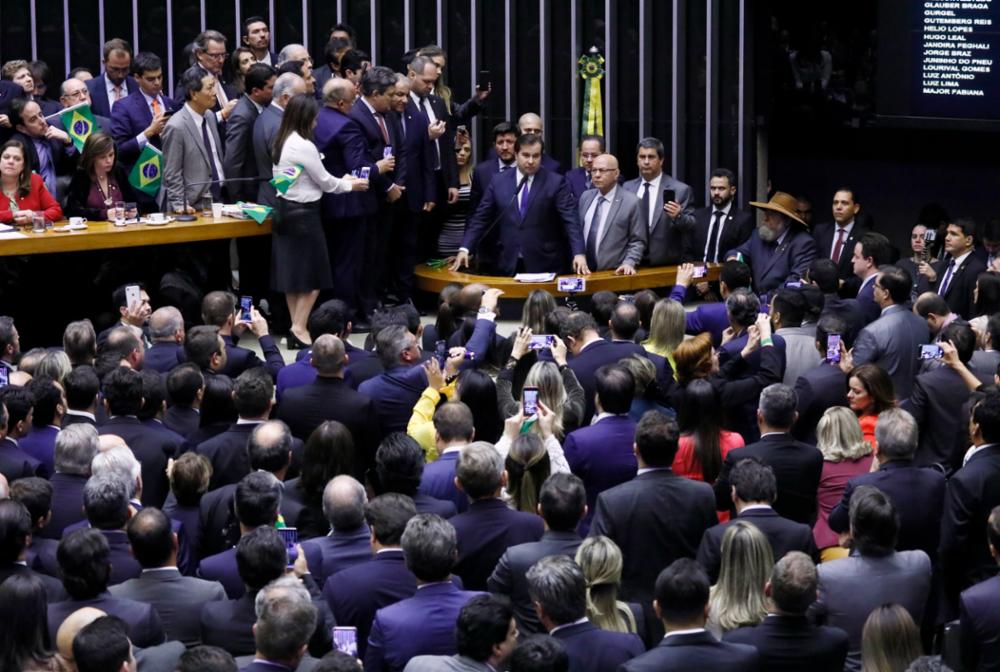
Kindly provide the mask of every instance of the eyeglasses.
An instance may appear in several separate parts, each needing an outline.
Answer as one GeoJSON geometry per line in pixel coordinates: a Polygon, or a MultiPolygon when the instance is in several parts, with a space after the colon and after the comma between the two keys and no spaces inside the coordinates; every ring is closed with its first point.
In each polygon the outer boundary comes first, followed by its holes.
{"type": "Polygon", "coordinates": [[[89,91],[85,88],[72,92],[64,93],[64,97],[68,99],[73,99],[82,100],[86,98],[89,91]]]}
{"type": "Polygon", "coordinates": [[[205,51],[207,52],[202,52],[205,56],[213,59],[214,60],[223,60],[229,55],[225,52],[217,53],[212,53],[205,51]]]}

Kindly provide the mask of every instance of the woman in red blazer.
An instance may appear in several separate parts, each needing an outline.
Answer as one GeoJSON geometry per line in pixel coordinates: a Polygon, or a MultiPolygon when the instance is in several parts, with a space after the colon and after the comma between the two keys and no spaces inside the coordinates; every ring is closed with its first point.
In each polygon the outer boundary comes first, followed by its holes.
{"type": "Polygon", "coordinates": [[[25,148],[19,140],[9,140],[0,149],[0,185],[3,193],[0,199],[0,223],[31,226],[33,212],[43,212],[47,220],[56,221],[63,218],[62,210],[58,202],[47,190],[41,177],[31,172],[27,164],[25,148]]]}

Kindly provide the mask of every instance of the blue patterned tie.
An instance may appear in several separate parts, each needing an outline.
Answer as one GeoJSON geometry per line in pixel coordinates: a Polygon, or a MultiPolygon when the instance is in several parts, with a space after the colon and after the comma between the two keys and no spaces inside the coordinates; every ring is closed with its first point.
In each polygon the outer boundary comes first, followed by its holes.
{"type": "Polygon", "coordinates": [[[530,178],[527,178],[522,189],[519,210],[520,216],[522,220],[525,218],[529,203],[530,186],[531,184],[530,178]]]}

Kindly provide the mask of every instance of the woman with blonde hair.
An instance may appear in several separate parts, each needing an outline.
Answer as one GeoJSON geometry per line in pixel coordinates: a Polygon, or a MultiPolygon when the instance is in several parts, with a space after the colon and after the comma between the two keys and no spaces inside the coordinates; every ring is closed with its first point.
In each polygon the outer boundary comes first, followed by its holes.
{"type": "Polygon", "coordinates": [[[684,308],[680,302],[668,298],[657,301],[654,306],[650,322],[648,338],[642,342],[643,347],[649,352],[666,358],[674,368],[674,350],[683,341],[685,336],[686,316],[684,308]]]}
{"type": "Polygon", "coordinates": [[[604,535],[586,538],[576,551],[575,560],[582,570],[586,580],[587,618],[596,626],[604,630],[642,635],[643,614],[641,605],[627,603],[617,599],[623,566],[622,552],[614,541],[604,535]]]}
{"type": "Polygon", "coordinates": [[[774,563],[772,548],[766,536],[751,523],[739,519],[727,529],[722,539],[720,572],[718,582],[711,588],[707,629],[720,638],[722,634],[736,628],[758,625],[768,613],[768,600],[763,589],[769,579],[774,563]]]}
{"type": "Polygon", "coordinates": [[[508,484],[506,490],[506,499],[511,508],[536,515],[541,487],[552,471],[551,463],[545,444],[539,435],[531,433],[519,435],[512,441],[505,460],[505,467],[508,474],[508,484]]]}
{"type": "Polygon", "coordinates": [[[841,499],[847,484],[851,478],[870,471],[873,458],[871,445],[865,440],[859,421],[850,409],[838,406],[827,409],[817,425],[817,446],[823,454],[824,461],[817,493],[818,515],[813,531],[816,546],[821,552],[821,561],[826,561],[847,556],[847,550],[840,547],[837,534],[830,529],[828,522],[829,514],[841,499]]]}
{"type": "Polygon", "coordinates": [[[518,361],[529,352],[531,330],[523,328],[515,340],[511,356],[515,366],[506,366],[499,374],[496,381],[499,410],[501,418],[508,418],[521,412],[520,398],[524,387],[538,387],[538,400],[556,415],[554,432],[559,440],[580,426],[585,408],[584,391],[572,370],[566,366],[567,349],[565,343],[556,335],[551,349],[553,361],[537,361],[529,370],[522,388],[517,391],[517,399],[514,395],[514,369],[518,361]]]}
{"type": "Polygon", "coordinates": [[[871,611],[865,622],[862,633],[862,672],[903,672],[918,658],[922,655],[922,649],[919,629],[907,609],[898,604],[885,604],[871,611]]]}

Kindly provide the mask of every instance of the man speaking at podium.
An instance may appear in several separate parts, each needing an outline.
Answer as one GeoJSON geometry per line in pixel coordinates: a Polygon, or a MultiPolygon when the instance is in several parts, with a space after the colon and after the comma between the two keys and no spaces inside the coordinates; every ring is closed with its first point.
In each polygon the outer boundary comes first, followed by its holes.
{"type": "Polygon", "coordinates": [[[499,240],[496,255],[496,274],[511,276],[520,272],[564,272],[571,256],[573,273],[585,274],[590,272],[586,261],[584,239],[572,193],[563,176],[540,167],[544,147],[541,138],[533,134],[523,134],[515,143],[517,170],[500,173],[492,179],[478,207],[469,219],[460,249],[451,267],[453,271],[469,264],[470,253],[493,227],[499,227],[499,240]]]}

